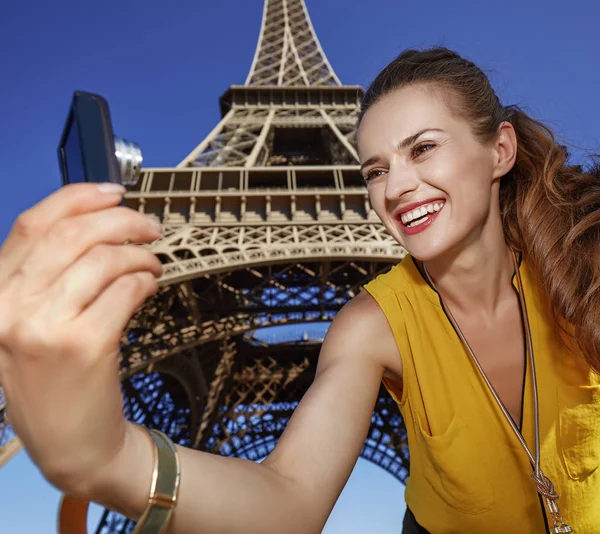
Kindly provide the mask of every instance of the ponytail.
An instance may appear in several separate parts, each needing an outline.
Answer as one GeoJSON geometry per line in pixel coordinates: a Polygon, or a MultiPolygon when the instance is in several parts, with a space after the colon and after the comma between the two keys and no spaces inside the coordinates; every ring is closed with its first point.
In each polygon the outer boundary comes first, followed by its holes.
{"type": "Polygon", "coordinates": [[[518,147],[514,168],[502,180],[500,191],[500,208],[508,244],[524,253],[540,285],[548,296],[560,332],[576,341],[586,361],[596,372],[600,374],[600,167],[597,162],[587,170],[567,163],[568,154],[565,148],[557,144],[551,131],[541,123],[531,118],[516,106],[504,108],[505,118],[515,128],[518,147]]]}

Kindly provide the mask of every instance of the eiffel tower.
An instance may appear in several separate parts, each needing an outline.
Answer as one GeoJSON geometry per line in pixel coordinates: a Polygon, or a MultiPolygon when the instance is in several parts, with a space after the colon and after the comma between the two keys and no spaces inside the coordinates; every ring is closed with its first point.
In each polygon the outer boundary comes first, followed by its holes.
{"type": "MultiPolygon", "coordinates": [[[[342,85],[329,63],[316,36],[304,0],[265,0],[258,45],[245,85],[231,87],[219,98],[222,120],[198,146],[174,168],[145,168],[137,185],[126,193],[127,205],[164,223],[165,234],[152,248],[165,266],[158,293],[137,310],[123,336],[121,374],[127,417],[141,424],[164,431],[180,444],[222,455],[258,460],[270,453],[313,378],[325,327],[345,303],[360,291],[364,284],[399,261],[406,252],[389,236],[371,208],[359,171],[355,137],[362,87],[342,85]]],[[[360,455],[404,482],[408,474],[408,453],[405,426],[394,402],[382,386],[373,415],[370,430],[360,455]]],[[[19,450],[20,444],[4,417],[4,401],[0,391],[0,466],[19,450]]],[[[133,522],[106,510],[96,531],[100,534],[133,532],[133,522]]]]}

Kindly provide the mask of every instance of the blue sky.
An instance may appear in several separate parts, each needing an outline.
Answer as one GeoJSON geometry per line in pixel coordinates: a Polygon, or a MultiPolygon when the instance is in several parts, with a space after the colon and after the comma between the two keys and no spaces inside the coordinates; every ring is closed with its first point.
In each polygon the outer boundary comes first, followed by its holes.
{"type": "MultiPolygon", "coordinates": [[[[0,27],[0,159],[5,193],[0,196],[0,240],[4,239],[16,215],[60,186],[55,150],[73,89],[98,92],[109,99],[116,133],[141,144],[147,166],[176,166],[208,133],[219,119],[217,99],[230,84],[243,84],[252,60],[262,16],[262,0],[231,0],[224,2],[178,0],[170,3],[153,0],[107,0],[100,2],[26,0],[3,3],[0,27]]],[[[574,155],[580,160],[588,150],[598,151],[600,112],[597,99],[600,77],[598,65],[600,5],[592,0],[566,2],[507,0],[496,2],[431,0],[425,3],[394,0],[306,0],[314,25],[330,61],[343,83],[367,85],[382,67],[404,48],[443,44],[471,58],[488,72],[504,104],[520,103],[536,117],[551,125],[567,145],[575,145],[574,155]]],[[[393,534],[401,532],[402,487],[389,476],[361,460],[326,529],[326,534],[361,533],[393,534]]],[[[46,534],[54,532],[57,496],[41,477],[22,452],[0,474],[0,533],[46,534]]]]}

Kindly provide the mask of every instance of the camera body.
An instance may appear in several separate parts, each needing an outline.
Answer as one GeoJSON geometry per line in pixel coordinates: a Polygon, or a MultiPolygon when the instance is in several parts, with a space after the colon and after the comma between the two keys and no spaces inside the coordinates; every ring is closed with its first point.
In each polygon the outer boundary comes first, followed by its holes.
{"type": "Polygon", "coordinates": [[[63,185],[78,182],[112,182],[134,187],[139,179],[143,159],[140,148],[136,144],[114,136],[108,103],[101,95],[75,90],[58,148],[58,156],[63,185]]]}

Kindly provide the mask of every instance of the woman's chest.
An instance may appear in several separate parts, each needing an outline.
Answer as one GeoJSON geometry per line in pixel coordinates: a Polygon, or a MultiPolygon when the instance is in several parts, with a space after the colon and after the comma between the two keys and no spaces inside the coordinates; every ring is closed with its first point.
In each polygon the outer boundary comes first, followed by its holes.
{"type": "MultiPolygon", "coordinates": [[[[409,494],[416,507],[423,503],[436,510],[447,524],[473,524],[471,531],[487,531],[489,524],[508,525],[520,523],[524,532],[536,532],[543,527],[543,512],[530,476],[531,466],[525,452],[486,388],[461,341],[453,331],[430,328],[428,334],[421,335],[411,343],[415,374],[406,373],[408,396],[404,411],[409,432],[413,479],[409,494]],[[485,528],[478,524],[478,520],[485,521],[485,528]]],[[[567,519],[582,532],[594,532],[589,525],[600,520],[595,504],[600,487],[600,388],[597,377],[590,374],[576,357],[566,353],[556,340],[550,327],[543,328],[534,320],[532,336],[537,375],[542,468],[559,490],[561,510],[567,519]]],[[[518,408],[523,410],[523,433],[530,450],[535,452],[532,372],[530,366],[525,366],[525,345],[508,322],[505,328],[491,330],[464,325],[464,333],[495,389],[519,425],[518,408]]]]}
{"type": "Polygon", "coordinates": [[[515,423],[520,427],[523,406],[526,366],[526,345],[525,334],[519,310],[515,308],[492,320],[480,320],[458,316],[456,320],[466,342],[460,341],[474,371],[485,376],[483,382],[489,390],[490,386],[496,393],[502,403],[507,409],[515,423]]]}

